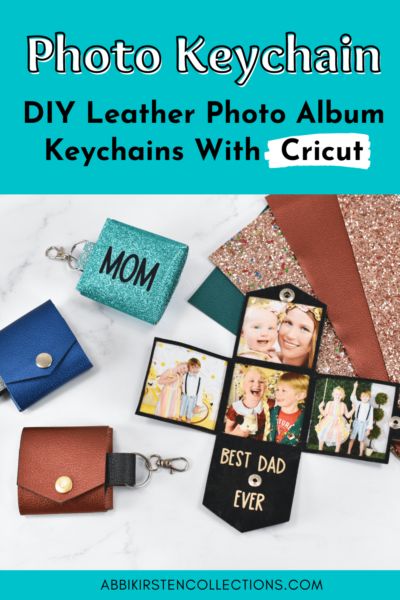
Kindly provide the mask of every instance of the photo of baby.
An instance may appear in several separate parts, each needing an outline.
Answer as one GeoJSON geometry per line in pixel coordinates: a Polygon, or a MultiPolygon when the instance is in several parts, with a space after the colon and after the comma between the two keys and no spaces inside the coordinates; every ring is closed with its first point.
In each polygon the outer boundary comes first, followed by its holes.
{"type": "Polygon", "coordinates": [[[393,408],[395,393],[395,387],[384,383],[364,380],[360,382],[358,379],[322,378],[317,383],[307,445],[307,449],[334,453],[347,456],[357,456],[364,459],[385,460],[389,437],[389,422],[393,408]]]}
{"type": "Polygon", "coordinates": [[[186,347],[165,342],[157,342],[151,359],[151,363],[147,376],[143,395],[139,405],[138,412],[145,414],[201,427],[207,429],[214,430],[221,398],[227,364],[225,360],[186,347]]]}
{"type": "Polygon", "coordinates": [[[315,353],[322,315],[322,308],[306,305],[275,301],[257,297],[250,297],[248,303],[243,322],[238,352],[238,356],[242,358],[251,358],[285,365],[291,365],[309,368],[313,367],[315,353]]]}
{"type": "Polygon", "coordinates": [[[309,382],[309,376],[302,374],[281,371],[250,365],[236,364],[234,371],[224,426],[225,433],[242,437],[249,437],[259,440],[294,446],[299,442],[303,422],[305,401],[307,397],[309,382]]]}

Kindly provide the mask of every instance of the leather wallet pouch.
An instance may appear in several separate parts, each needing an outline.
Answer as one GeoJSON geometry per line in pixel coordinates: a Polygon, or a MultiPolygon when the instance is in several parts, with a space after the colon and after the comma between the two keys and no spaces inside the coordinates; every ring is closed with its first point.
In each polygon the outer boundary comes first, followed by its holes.
{"type": "Polygon", "coordinates": [[[94,427],[70,427],[24,428],[21,437],[18,474],[18,498],[20,515],[29,515],[104,512],[113,508],[113,486],[125,486],[136,487],[136,453],[125,453],[113,454],[113,429],[107,426],[94,427]]]}
{"type": "Polygon", "coordinates": [[[20,515],[32,515],[74,513],[103,512],[113,508],[113,488],[106,485],[106,476],[107,454],[112,452],[113,430],[108,427],[55,427],[51,428],[24,428],[22,433],[19,458],[18,479],[18,500],[20,515]]]}
{"type": "Polygon", "coordinates": [[[49,300],[0,331],[0,377],[3,383],[3,388],[7,388],[11,397],[18,409],[22,411],[78,375],[89,369],[92,365],[68,325],[52,302],[49,300]]]}

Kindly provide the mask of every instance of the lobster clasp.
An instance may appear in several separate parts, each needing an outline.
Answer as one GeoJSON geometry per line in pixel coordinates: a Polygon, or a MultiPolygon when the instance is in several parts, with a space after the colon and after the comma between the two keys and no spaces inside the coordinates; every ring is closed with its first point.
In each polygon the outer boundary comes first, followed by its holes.
{"type": "Polygon", "coordinates": [[[156,464],[157,466],[162,468],[166,468],[170,470],[170,474],[173,474],[173,471],[182,472],[186,471],[189,467],[189,463],[186,458],[182,457],[179,457],[175,458],[171,458],[161,459],[157,460],[156,464]],[[174,461],[184,461],[185,465],[183,468],[179,468],[173,465],[174,461]]]}
{"type": "Polygon", "coordinates": [[[50,246],[45,252],[46,257],[53,260],[63,260],[67,261],[70,268],[74,270],[82,271],[83,269],[77,267],[78,259],[72,254],[78,245],[87,243],[87,240],[81,240],[81,241],[73,245],[71,251],[68,253],[65,252],[63,247],[50,246]]]}
{"type": "Polygon", "coordinates": [[[69,255],[65,252],[63,247],[58,248],[54,246],[50,246],[45,252],[46,257],[53,260],[68,260],[69,255]],[[49,253],[53,251],[57,252],[56,253],[55,255],[49,253]]]}

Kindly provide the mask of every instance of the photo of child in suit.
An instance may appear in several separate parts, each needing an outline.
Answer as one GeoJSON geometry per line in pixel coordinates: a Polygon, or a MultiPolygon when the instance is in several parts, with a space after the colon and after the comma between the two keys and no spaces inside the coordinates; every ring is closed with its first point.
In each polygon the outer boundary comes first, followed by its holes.
{"type": "Polygon", "coordinates": [[[138,407],[137,413],[158,419],[163,419],[183,426],[194,427],[213,431],[215,428],[225,380],[228,363],[226,359],[192,347],[160,339],[155,341],[141,396],[138,407]]]}
{"type": "Polygon", "coordinates": [[[189,359],[187,364],[188,372],[183,378],[182,387],[182,392],[179,416],[178,420],[180,421],[184,418],[186,418],[186,423],[190,423],[194,415],[198,412],[199,394],[201,391],[201,378],[199,374],[200,373],[201,365],[200,361],[196,358],[189,359]]]}
{"type": "Polygon", "coordinates": [[[357,380],[351,377],[331,377],[319,376],[316,382],[310,424],[308,429],[307,450],[314,452],[326,452],[357,460],[378,461],[387,461],[390,441],[390,423],[396,392],[395,386],[384,382],[369,380],[357,380]]]}
{"type": "Polygon", "coordinates": [[[357,399],[356,393],[358,384],[356,380],[351,398],[353,409],[355,413],[355,418],[348,448],[348,454],[351,454],[353,446],[358,435],[359,445],[360,443],[359,452],[359,456],[363,456],[365,445],[365,438],[370,435],[373,425],[373,408],[370,403],[371,397],[371,392],[368,390],[362,390],[360,393],[360,400],[357,399]]]}

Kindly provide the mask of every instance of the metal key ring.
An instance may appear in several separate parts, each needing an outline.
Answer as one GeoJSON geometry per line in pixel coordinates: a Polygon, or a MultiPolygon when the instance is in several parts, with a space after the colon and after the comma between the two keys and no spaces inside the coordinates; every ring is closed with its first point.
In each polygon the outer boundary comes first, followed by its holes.
{"type": "Polygon", "coordinates": [[[76,243],[72,246],[71,250],[67,257],[68,265],[71,269],[76,270],[83,271],[83,269],[78,269],[75,267],[71,265],[71,260],[75,262],[73,263],[77,263],[78,259],[72,255],[77,246],[88,242],[88,240],[81,240],[80,242],[76,243]]]}
{"type": "Polygon", "coordinates": [[[150,464],[150,468],[148,467],[151,472],[155,472],[159,470],[161,465],[162,458],[161,456],[157,454],[154,454],[148,457],[148,461],[150,464]],[[157,457],[156,466],[154,469],[151,465],[151,459],[155,457],[156,459],[157,457]]]}
{"type": "Polygon", "coordinates": [[[153,470],[150,463],[148,458],[145,456],[139,453],[134,452],[133,454],[140,457],[145,461],[145,465],[148,470],[148,474],[147,478],[143,483],[139,484],[132,485],[128,484],[124,484],[128,487],[135,488],[140,488],[145,486],[149,481],[152,475],[153,470]]]}

